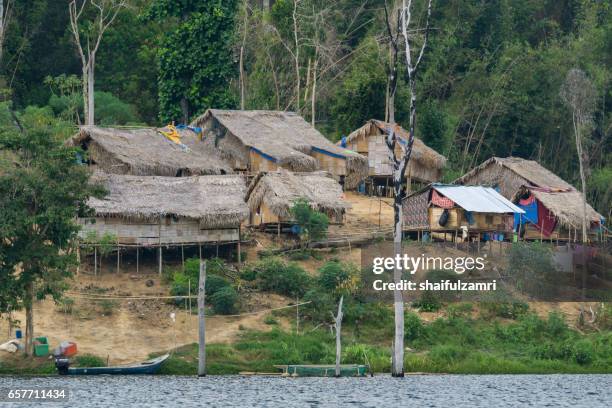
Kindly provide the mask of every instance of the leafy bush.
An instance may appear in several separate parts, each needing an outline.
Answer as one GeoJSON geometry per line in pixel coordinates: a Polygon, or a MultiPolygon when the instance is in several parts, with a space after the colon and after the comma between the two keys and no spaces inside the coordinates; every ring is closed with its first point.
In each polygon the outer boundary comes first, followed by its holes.
{"type": "Polygon", "coordinates": [[[595,352],[592,344],[587,340],[580,340],[574,344],[573,355],[575,362],[581,365],[588,365],[593,361],[595,352]]]}
{"type": "Polygon", "coordinates": [[[311,255],[310,251],[306,250],[298,250],[300,251],[291,252],[289,255],[289,259],[293,261],[302,261],[310,259],[311,255]]]}
{"type": "Polygon", "coordinates": [[[337,292],[343,291],[348,292],[353,292],[356,287],[355,277],[358,277],[357,270],[352,264],[342,263],[338,261],[329,261],[319,269],[319,276],[317,280],[318,284],[324,289],[328,291],[337,292]]]}
{"type": "Polygon", "coordinates": [[[259,282],[260,289],[270,291],[289,296],[302,296],[306,291],[310,284],[310,278],[306,272],[298,265],[294,263],[286,263],[282,258],[276,257],[269,257],[262,260],[256,265],[257,275],[259,282]]]}
{"type": "Polygon", "coordinates": [[[480,304],[481,314],[482,318],[488,318],[499,317],[511,319],[517,319],[527,313],[529,309],[529,305],[527,303],[514,301],[515,302],[484,302],[480,304]]]}
{"type": "Polygon", "coordinates": [[[105,299],[105,300],[100,301],[100,306],[102,314],[106,316],[112,315],[115,310],[118,306],[118,302],[113,300],[109,300],[105,299]]]}
{"type": "Polygon", "coordinates": [[[301,230],[300,236],[307,241],[315,240],[314,241],[322,239],[326,237],[329,224],[329,220],[326,215],[313,209],[305,199],[298,199],[293,204],[290,210],[292,216],[301,230]]]}
{"type": "Polygon", "coordinates": [[[404,332],[404,338],[407,340],[415,340],[420,337],[424,335],[424,327],[422,322],[420,318],[417,314],[411,312],[405,313],[404,332]]]}
{"type": "Polygon", "coordinates": [[[423,291],[420,297],[417,301],[413,302],[412,306],[419,309],[420,311],[427,312],[434,312],[439,310],[442,306],[439,299],[433,292],[429,291],[423,291]]]}
{"type": "Polygon", "coordinates": [[[235,290],[231,286],[227,286],[220,289],[211,296],[210,299],[214,312],[220,314],[231,314],[236,313],[237,308],[236,304],[238,300],[238,296],[235,290]]]}
{"type": "Polygon", "coordinates": [[[241,271],[240,276],[241,280],[249,281],[254,281],[257,277],[257,271],[254,267],[248,265],[241,271]]]}
{"type": "Polygon", "coordinates": [[[75,366],[84,367],[104,367],[107,365],[105,360],[97,356],[89,354],[82,355],[77,355],[74,360],[75,366]]]}
{"type": "Polygon", "coordinates": [[[266,315],[263,320],[264,324],[271,325],[277,325],[278,323],[277,319],[274,316],[270,315],[266,315]]]}

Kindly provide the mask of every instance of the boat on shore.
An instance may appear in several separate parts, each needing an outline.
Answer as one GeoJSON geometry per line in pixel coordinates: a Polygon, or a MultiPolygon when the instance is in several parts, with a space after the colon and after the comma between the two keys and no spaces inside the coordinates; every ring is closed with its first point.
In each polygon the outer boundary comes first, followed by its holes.
{"type": "Polygon", "coordinates": [[[133,375],[156,374],[165,360],[169,357],[169,353],[161,356],[142,362],[123,365],[103,367],[70,367],[70,360],[67,358],[56,358],[55,362],[59,375],[133,375]]]}
{"type": "MultiPolygon", "coordinates": [[[[336,377],[336,366],[332,364],[333,365],[275,365],[274,367],[282,371],[282,375],[297,377],[336,377]]],[[[362,377],[366,376],[369,370],[367,365],[349,364],[340,365],[340,377],[362,377]]]]}

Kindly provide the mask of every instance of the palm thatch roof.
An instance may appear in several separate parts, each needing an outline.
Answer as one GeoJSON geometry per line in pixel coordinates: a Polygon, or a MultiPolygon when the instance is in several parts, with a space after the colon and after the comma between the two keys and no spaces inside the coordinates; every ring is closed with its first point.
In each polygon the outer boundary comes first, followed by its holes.
{"type": "MultiPolygon", "coordinates": [[[[416,161],[420,164],[425,167],[433,168],[441,170],[446,166],[446,157],[426,145],[422,140],[415,136],[413,145],[413,149],[411,159],[416,161]]],[[[346,139],[346,142],[349,143],[361,137],[366,137],[375,134],[385,135],[387,131],[392,125],[386,122],[374,119],[370,119],[361,127],[349,134],[346,139]]],[[[395,131],[402,139],[407,141],[409,138],[409,132],[398,125],[395,125],[395,131]]]]}
{"type": "MultiPolygon", "coordinates": [[[[545,189],[540,189],[535,187],[525,186],[540,202],[556,216],[559,223],[565,228],[579,230],[582,228],[583,212],[583,202],[582,193],[574,189],[562,191],[558,191],[545,189]]],[[[604,217],[596,211],[587,203],[586,208],[587,219],[589,223],[600,223],[604,217]]],[[[521,193],[517,193],[517,200],[519,195],[521,193]]]]}
{"type": "Polygon", "coordinates": [[[80,131],[69,140],[70,144],[83,147],[89,154],[89,160],[93,161],[97,167],[109,173],[119,174],[167,176],[181,176],[227,174],[234,172],[231,166],[216,155],[215,151],[200,141],[197,134],[190,130],[177,130],[181,137],[182,145],[172,142],[156,129],[152,128],[130,129],[105,128],[94,126],[83,126],[80,131]]]}
{"type": "Polygon", "coordinates": [[[200,220],[201,226],[205,228],[218,228],[237,227],[248,215],[248,209],[244,200],[246,187],[243,177],[236,175],[181,177],[138,176],[109,174],[97,172],[92,176],[91,182],[104,186],[110,192],[104,199],[90,198],[87,204],[95,210],[96,216],[144,219],[157,219],[164,216],[175,216],[200,220]]]}
{"type": "Polygon", "coordinates": [[[312,208],[330,215],[336,216],[344,214],[351,205],[344,200],[342,188],[327,172],[294,173],[281,169],[277,172],[269,173],[261,173],[251,182],[246,195],[246,201],[251,211],[255,212],[263,203],[277,216],[283,218],[291,218],[290,210],[295,201],[299,199],[304,199],[308,201],[312,208]]]}
{"type": "Polygon", "coordinates": [[[272,158],[278,165],[293,171],[302,172],[319,170],[317,160],[309,155],[317,149],[345,158],[347,162],[347,171],[361,179],[367,175],[368,164],[366,158],[356,153],[335,145],[300,116],[292,112],[255,110],[250,111],[210,109],[194,120],[193,125],[205,128],[209,132],[213,133],[215,137],[204,137],[211,143],[217,144],[219,139],[223,139],[227,146],[223,151],[229,158],[247,163],[250,149],[254,149],[272,158]]]}
{"type": "MultiPolygon", "coordinates": [[[[503,196],[511,200],[516,200],[518,194],[524,188],[528,188],[541,203],[555,214],[563,227],[570,228],[580,228],[582,224],[582,193],[573,186],[535,161],[514,157],[501,158],[493,156],[455,181],[455,183],[461,184],[497,186],[503,196]]],[[[603,217],[598,213],[587,203],[587,218],[594,222],[599,222],[603,217]]]]}

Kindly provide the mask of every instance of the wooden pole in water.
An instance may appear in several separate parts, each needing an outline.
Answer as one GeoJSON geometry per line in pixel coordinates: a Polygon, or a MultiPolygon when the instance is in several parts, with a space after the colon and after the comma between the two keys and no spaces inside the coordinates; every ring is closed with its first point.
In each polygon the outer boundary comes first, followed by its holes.
{"type": "Polygon", "coordinates": [[[340,370],[341,348],[341,326],[343,314],[342,313],[343,299],[343,295],[339,302],[337,315],[334,317],[335,321],[336,339],[336,357],[335,376],[340,378],[340,370]]]}
{"type": "Polygon", "coordinates": [[[198,360],[198,376],[202,377],[206,375],[206,352],[205,329],[205,291],[206,269],[206,265],[205,261],[200,261],[199,281],[198,302],[198,313],[199,329],[198,334],[199,339],[198,360]]]}

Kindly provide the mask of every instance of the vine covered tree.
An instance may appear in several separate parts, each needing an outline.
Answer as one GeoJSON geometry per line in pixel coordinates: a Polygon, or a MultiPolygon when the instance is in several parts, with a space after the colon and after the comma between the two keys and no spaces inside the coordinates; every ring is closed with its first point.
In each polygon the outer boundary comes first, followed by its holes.
{"type": "Polygon", "coordinates": [[[161,122],[180,121],[187,124],[191,116],[200,113],[209,107],[222,108],[232,108],[236,103],[236,97],[229,85],[236,72],[232,53],[234,37],[235,19],[238,8],[238,0],[212,0],[200,2],[179,2],[168,0],[155,0],[146,13],[146,17],[170,27],[163,35],[158,51],[159,65],[158,81],[160,110],[159,114],[161,122]]]}

